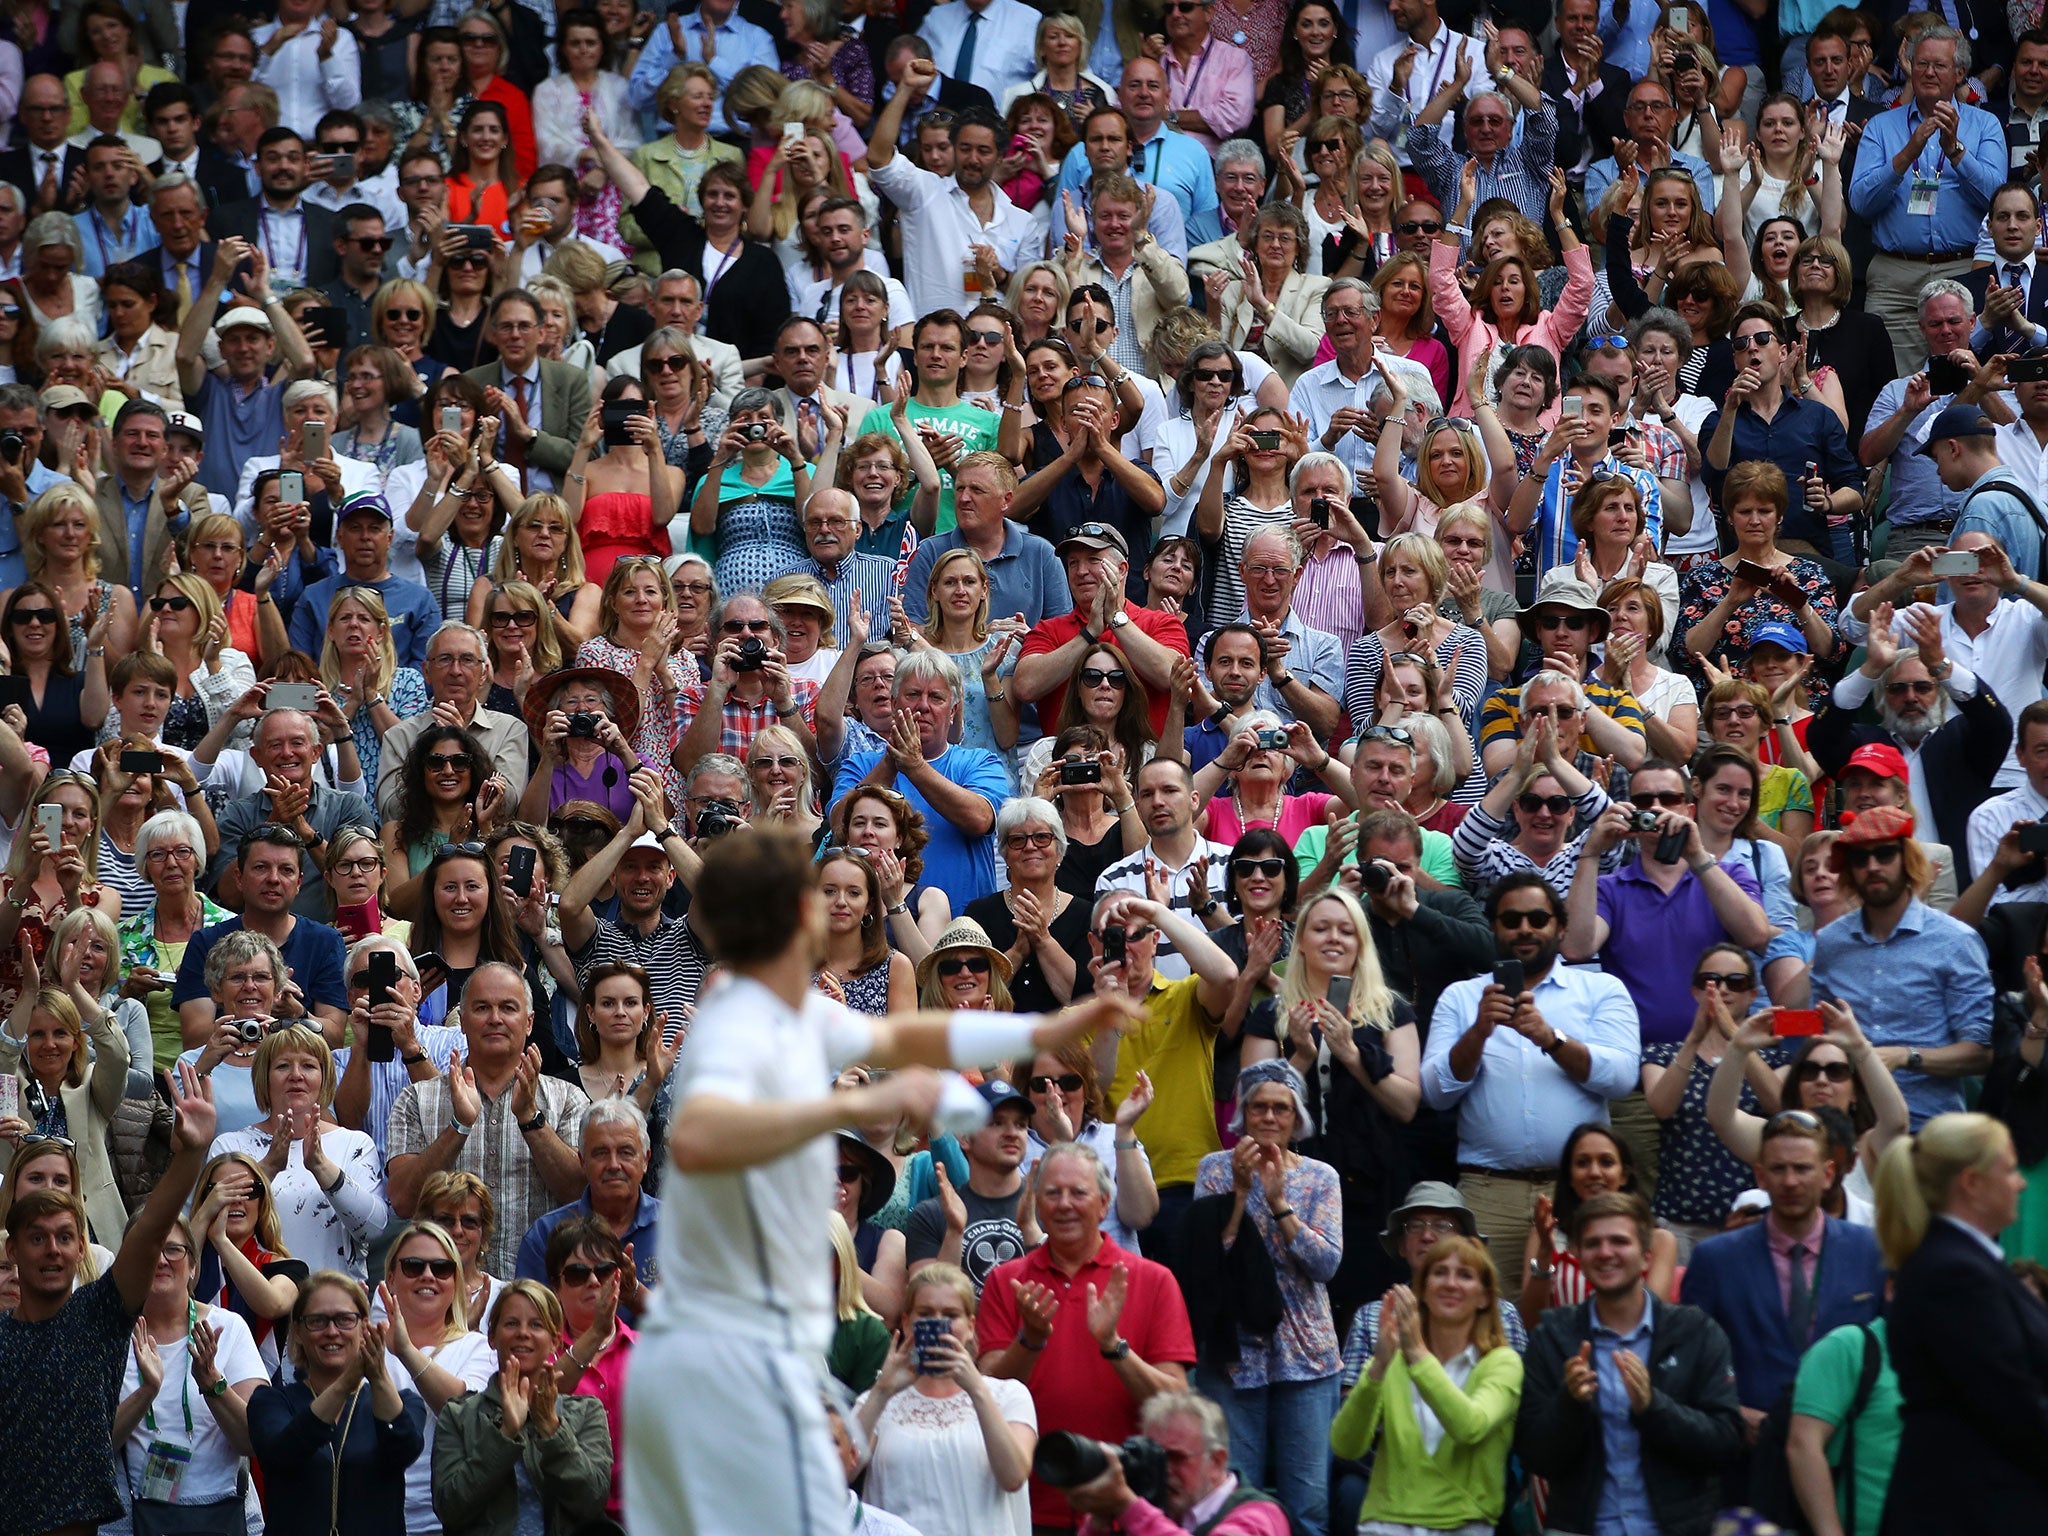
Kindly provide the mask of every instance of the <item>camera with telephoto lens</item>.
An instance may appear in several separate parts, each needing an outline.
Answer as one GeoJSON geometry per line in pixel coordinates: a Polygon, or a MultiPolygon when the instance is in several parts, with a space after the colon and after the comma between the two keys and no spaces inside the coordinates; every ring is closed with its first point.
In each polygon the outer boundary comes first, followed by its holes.
{"type": "Polygon", "coordinates": [[[755,636],[749,636],[739,645],[736,657],[731,664],[734,672],[761,670],[766,662],[766,647],[763,641],[755,636]]]}
{"type": "Polygon", "coordinates": [[[0,430],[0,460],[10,464],[20,463],[25,451],[26,441],[24,434],[14,429],[0,430]]]}
{"type": "Polygon", "coordinates": [[[1135,1496],[1157,1506],[1166,1492],[1167,1451],[1157,1442],[1138,1434],[1114,1446],[1067,1431],[1051,1431],[1041,1437],[1033,1454],[1033,1474],[1054,1488],[1071,1489],[1093,1482],[1107,1471],[1112,1455],[1121,1462],[1124,1483],[1135,1496]]]}
{"type": "Polygon", "coordinates": [[[719,799],[710,801],[700,810],[696,819],[698,840],[706,840],[726,835],[741,824],[741,816],[737,804],[731,801],[719,799]]]}
{"type": "Polygon", "coordinates": [[[1659,825],[1659,814],[1655,809],[1639,808],[1629,812],[1628,824],[1630,831],[1636,833],[1643,833],[1655,831],[1659,825]]]}
{"type": "Polygon", "coordinates": [[[231,1026],[235,1031],[238,1039],[246,1044],[260,1044],[265,1037],[266,1031],[266,1021],[259,1018],[247,1018],[230,1021],[231,1026]]]}
{"type": "Polygon", "coordinates": [[[571,712],[567,717],[566,735],[570,738],[596,739],[599,716],[595,712],[571,712]]]}

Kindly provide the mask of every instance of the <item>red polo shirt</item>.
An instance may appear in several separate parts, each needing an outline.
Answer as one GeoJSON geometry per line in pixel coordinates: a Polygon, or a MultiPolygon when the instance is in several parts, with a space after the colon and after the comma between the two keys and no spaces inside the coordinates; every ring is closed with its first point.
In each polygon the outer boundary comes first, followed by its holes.
{"type": "MultiPolygon", "coordinates": [[[[1182,618],[1127,602],[1124,611],[1135,625],[1156,641],[1183,656],[1192,654],[1182,618]]],[[[1079,635],[1083,627],[1082,615],[1078,609],[1066,615],[1044,619],[1027,631],[1019,657],[1051,653],[1079,635]]],[[[1049,735],[1054,734],[1065,694],[1066,682],[1057,684],[1036,702],[1042,729],[1049,735]]],[[[1156,735],[1164,730],[1169,701],[1166,691],[1148,688],[1132,669],[1130,680],[1146,692],[1152,729],[1156,735]]],[[[1104,631],[1101,642],[1122,652],[1117,640],[1117,626],[1104,631]]]]}
{"type": "MultiPolygon", "coordinates": [[[[1095,1257],[1069,1277],[1053,1263],[1050,1242],[996,1268],[984,1284],[975,1325],[982,1351],[1006,1349],[1019,1331],[1014,1282],[1045,1284],[1059,1303],[1048,1345],[1037,1357],[1029,1383],[1037,1410],[1039,1434],[1064,1429],[1110,1443],[1120,1442],[1138,1430],[1138,1409],[1087,1328],[1087,1288],[1092,1284],[1101,1295],[1119,1264],[1129,1273],[1127,1297],[1118,1332],[1147,1363],[1193,1366],[1195,1353],[1187,1311],[1176,1281],[1167,1268],[1125,1250],[1105,1236],[1095,1257]]],[[[1034,1478],[1031,1484],[1032,1524],[1071,1527],[1078,1522],[1062,1494],[1034,1478]]]]}

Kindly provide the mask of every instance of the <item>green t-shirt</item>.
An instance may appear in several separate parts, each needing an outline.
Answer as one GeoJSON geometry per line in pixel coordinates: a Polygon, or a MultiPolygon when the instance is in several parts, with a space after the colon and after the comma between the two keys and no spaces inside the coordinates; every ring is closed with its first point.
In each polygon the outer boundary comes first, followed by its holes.
{"type": "MultiPolygon", "coordinates": [[[[1441,885],[1451,888],[1462,888],[1462,877],[1456,866],[1450,836],[1423,828],[1420,869],[1441,885]]],[[[1322,858],[1327,844],[1328,827],[1316,824],[1304,830],[1296,841],[1295,854],[1300,877],[1305,881],[1322,858]]],[[[1357,854],[1355,848],[1342,862],[1347,866],[1357,865],[1357,854]]]]}
{"type": "MultiPolygon", "coordinates": [[[[1001,419],[997,413],[966,404],[943,407],[925,406],[914,399],[909,402],[907,413],[913,425],[928,422],[962,439],[964,452],[997,449],[1001,419]]],[[[952,471],[943,468],[939,471],[942,485],[935,531],[944,533],[956,525],[952,471]]],[[[874,407],[860,422],[857,435],[879,432],[901,440],[894,428],[889,407],[874,407]]]]}
{"type": "MultiPolygon", "coordinates": [[[[1877,1536],[1901,1436],[1901,1394],[1890,1359],[1885,1319],[1879,1318],[1870,1324],[1883,1350],[1883,1360],[1867,1404],[1855,1423],[1855,1483],[1853,1508],[1838,1487],[1837,1500],[1848,1536],[1877,1536]]],[[[1802,1361],[1795,1382],[1791,1411],[1837,1426],[1826,1448],[1830,1468],[1839,1467],[1843,1442],[1842,1421],[1855,1395],[1863,1368],[1864,1344],[1861,1328],[1852,1324],[1833,1330],[1813,1345],[1802,1361]]]]}

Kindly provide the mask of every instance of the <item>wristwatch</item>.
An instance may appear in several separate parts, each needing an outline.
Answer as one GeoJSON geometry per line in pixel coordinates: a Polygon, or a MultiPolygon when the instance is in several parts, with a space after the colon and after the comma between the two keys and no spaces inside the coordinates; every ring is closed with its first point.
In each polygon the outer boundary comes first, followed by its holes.
{"type": "Polygon", "coordinates": [[[1133,622],[1127,612],[1119,610],[1109,619],[1109,628],[1118,629],[1128,626],[1133,622]]]}
{"type": "Polygon", "coordinates": [[[1128,1357],[1131,1351],[1131,1346],[1128,1340],[1119,1337],[1112,1345],[1100,1349],[1100,1355],[1106,1360],[1113,1361],[1120,1361],[1128,1357]]]}
{"type": "Polygon", "coordinates": [[[672,837],[686,841],[681,832],[671,823],[657,835],[657,840],[664,843],[672,837]]]}
{"type": "Polygon", "coordinates": [[[1905,1065],[1906,1070],[1913,1071],[1921,1071],[1923,1060],[1922,1052],[1917,1048],[1910,1048],[1907,1054],[1905,1065]]]}
{"type": "Polygon", "coordinates": [[[1570,1038],[1559,1031],[1553,1030],[1553,1039],[1547,1047],[1538,1047],[1544,1055],[1554,1058],[1563,1045],[1569,1043],[1570,1038]]]}
{"type": "Polygon", "coordinates": [[[428,1062],[429,1058],[426,1052],[420,1050],[400,1057],[400,1061],[407,1066],[421,1065],[428,1062]]]}
{"type": "Polygon", "coordinates": [[[517,1127],[522,1135],[531,1134],[545,1126],[547,1117],[544,1109],[536,1109],[534,1115],[528,1120],[517,1122],[517,1127]]]}

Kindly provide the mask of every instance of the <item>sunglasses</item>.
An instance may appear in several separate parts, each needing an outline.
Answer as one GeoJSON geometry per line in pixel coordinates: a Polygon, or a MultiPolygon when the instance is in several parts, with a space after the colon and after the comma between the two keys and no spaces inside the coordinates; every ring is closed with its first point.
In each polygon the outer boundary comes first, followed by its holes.
{"type": "Polygon", "coordinates": [[[1703,989],[1710,985],[1718,985],[1729,991],[1754,991],[1756,983],[1744,973],[1701,972],[1693,977],[1692,984],[1695,989],[1703,989]]]}
{"type": "Polygon", "coordinates": [[[1236,375],[1231,369],[1197,369],[1192,375],[1193,381],[1204,383],[1234,383],[1236,375]]]}
{"type": "Polygon", "coordinates": [[[1629,346],[1627,336],[1620,334],[1603,334],[1589,337],[1585,344],[1587,350],[1594,351],[1607,350],[1626,351],[1629,346]]]}
{"type": "Polygon", "coordinates": [[[1644,792],[1631,794],[1631,803],[1640,809],[1649,809],[1659,807],[1671,809],[1681,808],[1688,803],[1688,797],[1683,792],[1666,791],[1662,792],[1644,792]]]}
{"type": "Polygon", "coordinates": [[[968,332],[968,341],[972,344],[979,344],[993,346],[1002,344],[1005,338],[1002,332],[993,330],[987,331],[976,330],[968,332]]]}
{"type": "Polygon", "coordinates": [[[1064,1092],[1080,1091],[1084,1086],[1084,1079],[1079,1073],[1065,1073],[1058,1075],[1041,1075],[1030,1077],[1027,1081],[1027,1087],[1032,1092],[1048,1094],[1056,1088],[1064,1092]]]}
{"type": "Polygon", "coordinates": [[[1498,912],[1495,919],[1497,926],[1509,931],[1516,931],[1526,926],[1532,929],[1540,929],[1552,926],[1556,920],[1554,913],[1546,909],[1503,909],[1498,912]]]}
{"type": "Polygon", "coordinates": [[[489,621],[493,627],[537,628],[540,616],[535,612],[521,611],[519,612],[499,612],[491,614],[489,621]]]}
{"type": "Polygon", "coordinates": [[[182,594],[168,597],[153,597],[148,600],[148,606],[152,612],[161,613],[166,611],[181,612],[191,609],[194,605],[192,599],[182,594]]]}
{"type": "Polygon", "coordinates": [[[1538,629],[1563,629],[1573,633],[1583,632],[1591,627],[1592,621],[1589,616],[1577,612],[1563,613],[1553,611],[1538,614],[1535,621],[1538,629]]]}
{"type": "Polygon", "coordinates": [[[1340,138],[1327,138],[1315,141],[1309,146],[1311,152],[1317,153],[1330,152],[1340,150],[1344,147],[1343,142],[1340,138]]]}
{"type": "Polygon", "coordinates": [[[739,620],[735,619],[722,622],[721,631],[726,634],[739,635],[751,633],[770,634],[774,628],[770,620],[739,620]]]}
{"type": "Polygon", "coordinates": [[[1771,1116],[1765,1125],[1762,1135],[1766,1141],[1787,1125],[1808,1131],[1823,1131],[1824,1127],[1818,1117],[1809,1111],[1801,1109],[1785,1109],[1771,1116]]]}
{"type": "Polygon", "coordinates": [[[386,319],[418,322],[424,319],[424,311],[418,308],[406,307],[391,307],[386,310],[386,319]]]}
{"type": "Polygon", "coordinates": [[[1794,1075],[1796,1079],[1824,1078],[1831,1082],[1846,1082],[1852,1079],[1854,1069],[1848,1061],[1819,1062],[1807,1060],[1799,1064],[1794,1075]]]}
{"type": "Polygon", "coordinates": [[[1006,837],[1005,845],[1011,849],[1025,848],[1047,850],[1055,846],[1056,840],[1054,833],[1043,831],[1036,832],[1013,832],[1006,837]]]}
{"type": "Polygon", "coordinates": [[[407,1256],[397,1260],[396,1265],[401,1275],[408,1279],[416,1280],[430,1273],[436,1279],[445,1280],[454,1278],[458,1267],[455,1261],[445,1258],[431,1258],[420,1256],[407,1256]]]}
{"type": "MultiPolygon", "coordinates": [[[[1071,331],[1079,333],[1085,330],[1087,323],[1085,318],[1070,318],[1067,322],[1067,328],[1071,331]]],[[[1095,334],[1099,335],[1109,331],[1114,321],[1098,318],[1094,322],[1095,334]]],[[[1068,387],[1072,387],[1072,380],[1068,387]]]]}
{"type": "Polygon", "coordinates": [[[372,237],[355,237],[353,242],[360,250],[370,253],[381,253],[389,250],[395,241],[389,235],[372,237]]]}
{"type": "Polygon", "coordinates": [[[457,1230],[482,1231],[484,1224],[480,1214],[472,1213],[456,1214],[444,1212],[435,1212],[427,1215],[423,1218],[451,1232],[457,1230]]]}
{"type": "Polygon", "coordinates": [[[990,974],[991,962],[987,955],[972,955],[947,957],[938,961],[935,968],[937,974],[944,977],[956,976],[964,973],[980,976],[990,974]]]}
{"type": "Polygon", "coordinates": [[[1902,845],[1897,842],[1871,846],[1845,847],[1839,849],[1843,862],[1851,868],[1858,868],[1870,863],[1889,864],[1902,858],[1902,845]]]}
{"type": "Polygon", "coordinates": [[[1547,810],[1552,816],[1562,816],[1572,808],[1573,802],[1571,797],[1561,794],[1544,796],[1533,793],[1523,793],[1517,796],[1516,805],[1520,810],[1533,815],[1547,810]]]}
{"type": "Polygon", "coordinates": [[[428,771],[434,772],[452,768],[469,766],[469,759],[466,754],[456,753],[450,754],[430,753],[425,756],[425,763],[428,771]]]}
{"type": "Polygon", "coordinates": [[[1769,330],[1762,332],[1754,332],[1733,336],[1731,340],[1731,348],[1735,351],[1740,352],[1758,348],[1775,338],[1775,333],[1769,330]]]}
{"type": "Polygon", "coordinates": [[[562,1270],[562,1279],[571,1286],[581,1286],[590,1282],[593,1278],[602,1283],[608,1281],[619,1272],[621,1266],[615,1261],[603,1261],[593,1265],[577,1262],[566,1263],[562,1270]]]}
{"type": "Polygon", "coordinates": [[[1128,673],[1122,668],[1087,668],[1080,669],[1079,680],[1084,687],[1098,687],[1106,685],[1118,688],[1126,687],[1128,673]]]}
{"type": "Polygon", "coordinates": [[[458,857],[479,857],[485,852],[483,844],[474,840],[458,843],[446,843],[436,850],[431,862],[438,863],[458,857]]]}
{"type": "Polygon", "coordinates": [[[1241,858],[1233,861],[1232,868],[1234,874],[1240,878],[1246,878],[1255,874],[1267,878],[1280,878],[1285,872],[1287,861],[1277,857],[1241,858]]]}
{"type": "Polygon", "coordinates": [[[464,253],[450,257],[448,263],[451,268],[473,268],[480,269],[488,267],[490,258],[486,255],[479,253],[464,253]]]}
{"type": "Polygon", "coordinates": [[[1742,703],[1714,707],[1712,718],[1717,721],[1736,720],[1750,720],[1756,718],[1759,712],[1753,704],[1742,703]]]}
{"type": "Polygon", "coordinates": [[[1675,301],[1709,302],[1713,296],[1711,290],[1696,286],[1667,289],[1668,297],[1675,301]]]}
{"type": "Polygon", "coordinates": [[[1438,234],[1443,228],[1442,222],[1418,220],[1419,221],[1403,221],[1396,226],[1397,232],[1403,235],[1413,235],[1419,233],[1438,234]]]}
{"type": "Polygon", "coordinates": [[[1890,696],[1903,696],[1909,694],[1917,696],[1932,696],[1937,690],[1937,684],[1930,680],[1890,682],[1886,686],[1886,693],[1890,696]]]}
{"type": "Polygon", "coordinates": [[[662,373],[686,371],[688,364],[685,359],[677,355],[668,355],[660,357],[650,358],[643,357],[642,367],[645,373],[662,373]]]}
{"type": "Polygon", "coordinates": [[[39,609],[17,608],[12,616],[12,622],[20,624],[54,625],[59,622],[59,613],[54,609],[45,608],[39,609]]]}

